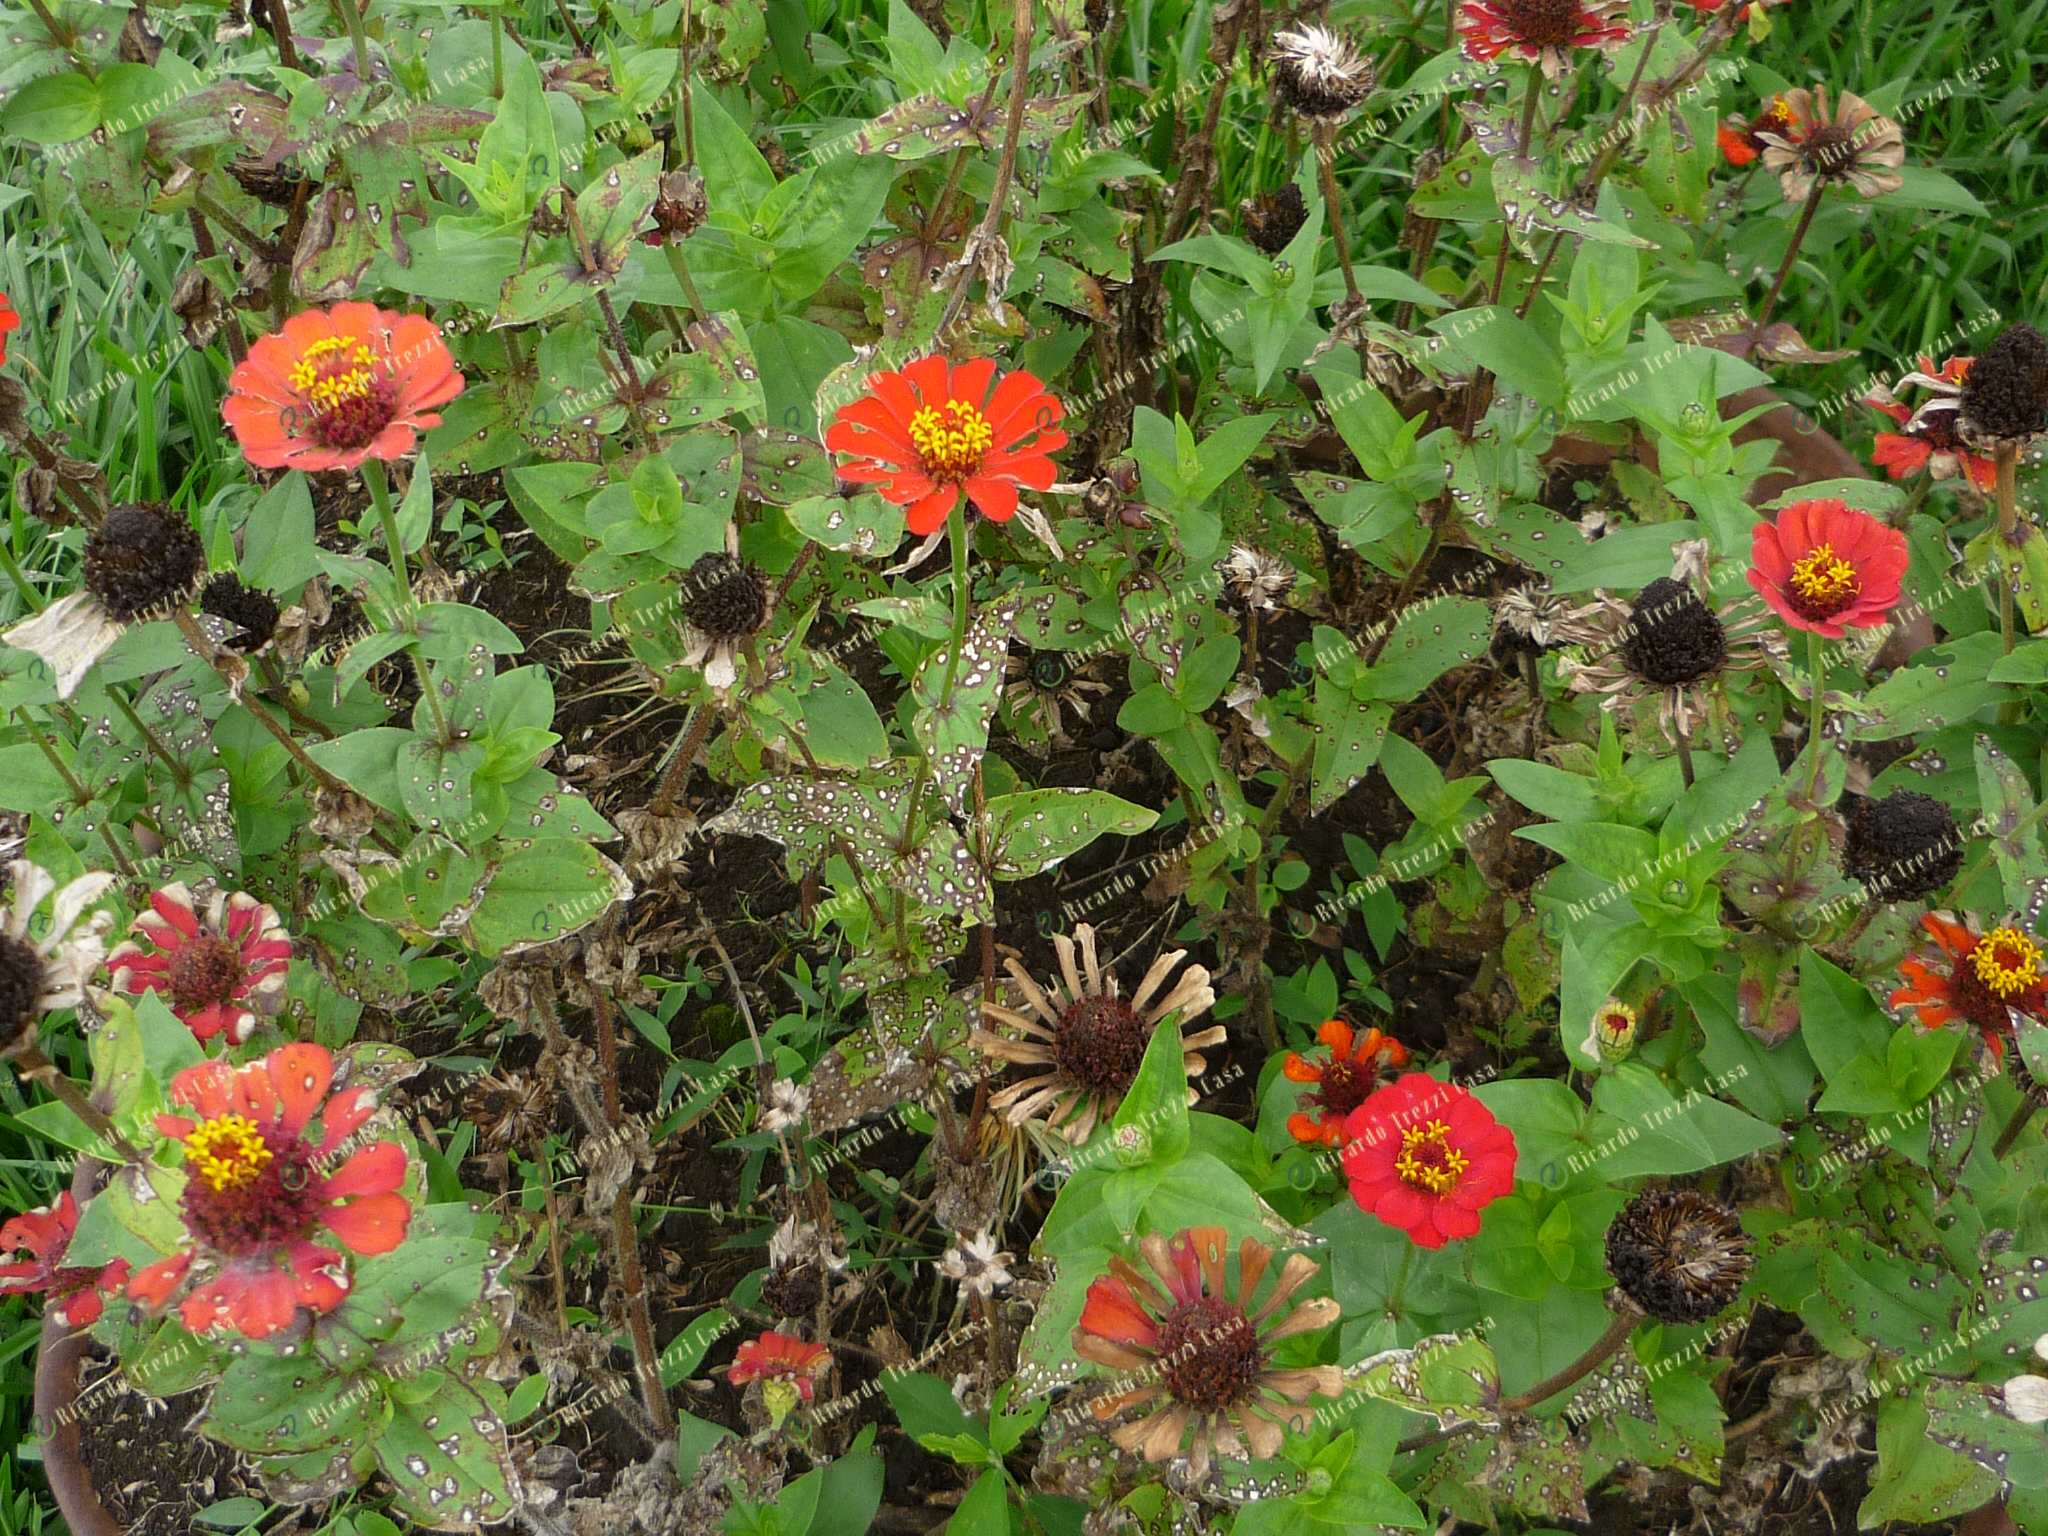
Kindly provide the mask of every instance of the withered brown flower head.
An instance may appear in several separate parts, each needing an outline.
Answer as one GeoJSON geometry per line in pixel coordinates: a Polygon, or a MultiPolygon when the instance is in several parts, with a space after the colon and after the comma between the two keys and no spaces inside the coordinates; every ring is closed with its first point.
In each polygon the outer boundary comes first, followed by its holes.
{"type": "Polygon", "coordinates": [[[1276,34],[1271,43],[1272,82],[1276,96],[1309,122],[1341,121],[1372,90],[1376,73],[1373,62],[1361,54],[1348,38],[1326,27],[1312,24],[1276,34]]]}
{"type": "Polygon", "coordinates": [[[1804,201],[1816,185],[1849,182],[1863,196],[1873,198],[1899,189],[1904,183],[1897,170],[1905,162],[1902,130],[1854,94],[1844,92],[1831,114],[1825,86],[1810,93],[1803,89],[1788,90],[1780,97],[1789,121],[1756,124],[1756,135],[1764,144],[1763,165],[1778,178],[1787,201],[1804,201]]]}
{"type": "Polygon", "coordinates": [[[1979,445],[2030,440],[2048,429],[2048,340],[2034,326],[2021,322],[2005,328],[1976,359],[1961,385],[1959,426],[1964,437],[1979,445]]]}
{"type": "Polygon", "coordinates": [[[1307,212],[1300,185],[1290,181],[1275,191],[1261,192],[1240,204],[1240,214],[1248,241],[1264,254],[1277,255],[1287,247],[1306,222],[1307,212]]]}
{"type": "Polygon", "coordinates": [[[766,590],[758,570],[748,560],[715,551],[700,557],[692,566],[683,584],[685,613],[692,625],[716,642],[742,639],[758,631],[766,617],[766,590]]]}
{"type": "Polygon", "coordinates": [[[1664,687],[1692,683],[1714,674],[1728,658],[1727,629],[1691,586],[1668,577],[1655,580],[1641,590],[1633,606],[1626,636],[1619,647],[1624,660],[1640,677],[1664,687]]]}
{"type": "Polygon", "coordinates": [[[1936,798],[1917,791],[1898,791],[1880,801],[1865,799],[1858,803],[1848,818],[1842,865],[1844,872],[1865,885],[1872,899],[1891,901],[1918,900],[1946,884],[1960,870],[1964,840],[1948,807],[1936,798]]]}
{"type": "Polygon", "coordinates": [[[83,584],[117,622],[130,623],[157,616],[190,599],[204,571],[205,557],[202,541],[186,519],[159,505],[135,503],[114,507],[87,541],[83,558],[83,584]]]}
{"type": "Polygon", "coordinates": [[[202,612],[221,618],[235,626],[237,633],[229,636],[225,643],[230,649],[246,654],[260,651],[274,637],[281,612],[278,602],[268,592],[244,586],[235,572],[221,572],[210,577],[201,591],[199,605],[202,612]]]}
{"type": "Polygon", "coordinates": [[[1661,1189],[1641,1193],[1617,1214],[1605,1238],[1606,1266],[1624,1293],[1649,1317],[1670,1324],[1692,1324],[1720,1312],[1733,1301],[1754,1262],[1750,1242],[1734,1210],[1692,1190],[1661,1189]]]}
{"type": "Polygon", "coordinates": [[[689,166],[666,174],[660,180],[657,197],[650,212],[656,227],[644,237],[644,243],[656,245],[681,241],[703,224],[709,213],[708,198],[701,173],[689,166]]]}

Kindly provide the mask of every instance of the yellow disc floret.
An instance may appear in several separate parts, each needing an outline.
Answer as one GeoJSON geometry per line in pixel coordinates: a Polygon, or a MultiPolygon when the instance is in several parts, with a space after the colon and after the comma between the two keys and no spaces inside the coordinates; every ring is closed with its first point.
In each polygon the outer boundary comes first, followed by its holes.
{"type": "Polygon", "coordinates": [[[1470,1166],[1469,1157],[1448,1145],[1449,1126],[1441,1120],[1432,1120],[1423,1125],[1404,1129],[1402,1149],[1395,1163],[1395,1171],[1404,1184],[1440,1196],[1456,1187],[1460,1177],[1470,1166]]]}
{"type": "Polygon", "coordinates": [[[188,1162],[195,1174],[217,1192],[254,1180],[273,1155],[253,1121],[243,1115],[225,1114],[204,1121],[183,1139],[188,1162]]]}
{"type": "Polygon", "coordinates": [[[291,386],[319,412],[330,412],[349,401],[370,396],[374,383],[372,350],[354,337],[329,337],[308,345],[290,373],[291,386]]]}
{"type": "Polygon", "coordinates": [[[909,434],[918,451],[925,471],[935,479],[963,479],[976,471],[994,442],[993,426],[972,404],[952,399],[939,408],[924,406],[915,413],[909,425],[909,434]]]}
{"type": "Polygon", "coordinates": [[[2041,950],[2031,938],[2010,927],[2000,927],[1993,930],[1976,946],[1971,956],[1977,976],[1987,989],[2002,1000],[2008,1000],[2034,986],[2041,978],[2041,950]]]}
{"type": "Polygon", "coordinates": [[[1793,564],[1789,584],[1810,616],[1823,617],[1835,613],[1853,601],[1860,589],[1860,578],[1849,563],[1837,556],[1829,544],[1822,543],[1793,564]]]}

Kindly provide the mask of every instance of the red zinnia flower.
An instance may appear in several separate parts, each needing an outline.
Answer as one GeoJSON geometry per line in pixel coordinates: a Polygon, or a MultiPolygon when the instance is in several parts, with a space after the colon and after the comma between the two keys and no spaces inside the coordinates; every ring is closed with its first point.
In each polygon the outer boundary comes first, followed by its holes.
{"type": "Polygon", "coordinates": [[[1910,559],[1904,534],[1834,498],[1794,502],[1780,512],[1775,525],[1765,520],[1754,525],[1749,583],[1791,627],[1841,640],[1848,628],[1878,627],[1901,598],[1901,581],[1910,559]]]}
{"type": "Polygon", "coordinates": [[[793,1336],[768,1330],[754,1340],[741,1344],[729,1371],[729,1380],[737,1386],[758,1380],[786,1382],[794,1387],[802,1401],[812,1401],[815,1380],[825,1374],[832,1362],[828,1346],[810,1343],[793,1336]]]}
{"type": "Polygon", "coordinates": [[[1315,1395],[1339,1397],[1344,1373],[1335,1365],[1283,1368],[1272,1363],[1272,1344],[1338,1322],[1341,1308],[1332,1297],[1314,1297],[1289,1307],[1295,1294],[1321,1267],[1308,1255],[1290,1254],[1267,1298],[1254,1309],[1251,1304],[1275,1253],[1251,1236],[1239,1243],[1236,1285],[1227,1284],[1227,1231],[1219,1225],[1185,1229],[1170,1240],[1155,1231],[1138,1246],[1158,1284],[1121,1256],[1110,1259],[1111,1273],[1092,1281],[1072,1344],[1075,1354],[1115,1371],[1136,1373],[1142,1385],[1096,1397],[1090,1409],[1100,1421],[1141,1405],[1150,1412],[1111,1431],[1115,1444],[1157,1463],[1187,1454],[1194,1478],[1206,1478],[1212,1456],[1271,1458],[1281,1450],[1284,1427],[1307,1434],[1316,1416],[1303,1406],[1315,1395]]]}
{"type": "Polygon", "coordinates": [[[161,1310],[196,1266],[203,1275],[181,1306],[182,1323],[194,1333],[225,1326],[260,1340],[291,1324],[300,1305],[322,1314],[342,1302],[351,1283],[341,1252],[312,1240],[322,1226],[350,1251],[367,1256],[389,1253],[404,1239],[411,1205],[400,1191],[408,1173],[408,1156],[398,1142],[381,1141],[357,1148],[332,1172],[328,1166],[376,1108],[376,1093],[367,1087],[326,1099],[335,1072],[331,1052],[314,1044],[292,1044],[237,1069],[220,1060],[205,1061],[176,1075],[169,1097],[200,1116],[158,1115],[157,1130],[183,1142],[187,1180],[180,1207],[192,1246],[138,1272],[128,1286],[131,1298],[161,1310]],[[316,1140],[308,1132],[316,1117],[321,1128],[316,1140]]]}
{"type": "Polygon", "coordinates": [[[281,1009],[292,945],[272,908],[245,893],[216,894],[203,921],[195,909],[190,889],[177,882],[151,894],[152,911],[139,915],[131,926],[152,944],[154,953],[129,939],[107,957],[114,990],[133,995],[154,991],[162,993],[174,1013],[204,1042],[225,1031],[229,1043],[240,1046],[253,1032],[259,1014],[272,1015],[281,1009]]]}
{"type": "Polygon", "coordinates": [[[1783,97],[1777,97],[1753,120],[1732,113],[1717,126],[1717,140],[1724,156],[1730,164],[1739,167],[1748,165],[1757,160],[1768,146],[1761,135],[1765,133],[1784,134],[1793,128],[1795,120],[1790,106],[1783,97]]]}
{"type": "Polygon", "coordinates": [[[21,326],[21,318],[4,293],[0,293],[0,365],[4,365],[6,359],[7,335],[21,326]]]}
{"type": "Polygon", "coordinates": [[[1628,0],[1462,0],[1457,23],[1466,57],[1485,63],[1505,54],[1521,62],[1539,64],[1547,78],[1556,78],[1565,66],[1567,50],[1583,47],[1611,51],[1626,43],[1632,34],[1627,21],[1628,0]]]}
{"type": "Polygon", "coordinates": [[[1300,1103],[1314,1108],[1315,1113],[1295,1112],[1286,1121],[1289,1132],[1298,1142],[1334,1147],[1343,1144],[1345,1119],[1375,1090],[1377,1073],[1382,1066],[1403,1067],[1409,1059],[1404,1046],[1372,1027],[1357,1035],[1347,1023],[1333,1019],[1320,1027],[1317,1039],[1332,1052],[1328,1061],[1312,1061],[1290,1051],[1282,1066],[1288,1081],[1320,1083],[1320,1090],[1300,1095],[1300,1103]]]}
{"type": "Polygon", "coordinates": [[[2002,1055],[2002,1036],[2011,1032],[2018,1015],[2048,1022],[2048,977],[2040,944],[2019,928],[2002,925],[1983,935],[1972,918],[1960,923],[1948,912],[1932,912],[1921,919],[1937,947],[1901,962],[1900,969],[1908,984],[1890,994],[1892,1007],[1914,1007],[1921,1027],[1932,1029],[1961,1017],[1981,1030],[1994,1051],[2002,1055]]]}
{"type": "Polygon", "coordinates": [[[1918,357],[1918,370],[1904,376],[1892,389],[1877,385],[1862,397],[1864,402],[1902,426],[1902,433],[1877,432],[1871,459],[1897,481],[1926,468],[1936,480],[1951,479],[1962,473],[1981,494],[1989,495],[1995,490],[1996,470],[1995,461],[1969,451],[1958,430],[1960,395],[1975,359],[1951,356],[1937,371],[1930,357],[1918,357]],[[1929,391],[1934,396],[1914,411],[1899,401],[1893,391],[1910,385],[1929,391]]]}
{"type": "Polygon", "coordinates": [[[939,529],[958,503],[961,490],[986,517],[1005,522],[1017,511],[1019,485],[1043,491],[1057,478],[1049,454],[1067,445],[1067,435],[1056,427],[1063,408],[1034,375],[1020,369],[995,382],[995,362],[984,357],[955,366],[936,353],[908,364],[901,372],[869,375],[870,394],[840,408],[824,439],[829,450],[857,455],[839,468],[840,478],[858,484],[876,483],[886,501],[907,506],[909,531],[924,537],[939,529]]]}
{"type": "Polygon", "coordinates": [[[1385,1223],[1406,1230],[1417,1245],[1432,1249],[1479,1231],[1481,1208],[1512,1190],[1517,1150],[1513,1136],[1470,1091],[1413,1072],[1373,1094],[1350,1115],[1345,1128],[1349,1141],[1341,1156],[1355,1202],[1385,1223]]]}
{"type": "Polygon", "coordinates": [[[30,1255],[26,1258],[0,1264],[0,1294],[47,1293],[46,1312],[63,1327],[88,1328],[103,1315],[102,1290],[112,1294],[127,1282],[129,1262],[118,1259],[105,1266],[67,1267],[61,1263],[78,1224],[79,1212],[72,1193],[66,1189],[54,1204],[11,1218],[0,1230],[0,1252],[30,1255]]]}
{"type": "Polygon", "coordinates": [[[433,409],[461,394],[465,383],[435,324],[423,316],[383,311],[368,303],[344,302],[328,310],[306,310],[288,319],[280,331],[259,339],[232,373],[222,412],[251,464],[261,468],[354,469],[366,459],[394,460],[412,453],[418,432],[441,424],[433,409]]]}

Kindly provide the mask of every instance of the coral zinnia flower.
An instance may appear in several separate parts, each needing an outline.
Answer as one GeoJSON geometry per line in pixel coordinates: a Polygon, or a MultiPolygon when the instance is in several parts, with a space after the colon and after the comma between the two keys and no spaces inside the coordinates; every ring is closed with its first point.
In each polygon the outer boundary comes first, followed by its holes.
{"type": "Polygon", "coordinates": [[[1370,1096],[1348,1119],[1342,1160],[1355,1202],[1388,1225],[1404,1229],[1419,1246],[1434,1249],[1479,1231],[1481,1208],[1512,1190],[1517,1151],[1514,1137],[1470,1091],[1412,1072],[1370,1096]]]}
{"type": "Polygon", "coordinates": [[[128,1286],[131,1298],[161,1310],[196,1269],[200,1277],[181,1305],[181,1320],[194,1333],[225,1326],[258,1340],[289,1326],[300,1305],[322,1314],[341,1304],[351,1283],[341,1252],[312,1240],[322,1227],[358,1256],[388,1254],[404,1239],[412,1210],[401,1190],[409,1168],[406,1150],[391,1140],[358,1147],[332,1172],[327,1165],[377,1108],[375,1091],[366,1087],[326,1098],[334,1077],[334,1057],[322,1046],[292,1043],[238,1069],[221,1060],[208,1060],[177,1074],[170,1098],[196,1115],[158,1115],[157,1130],[183,1143],[187,1181],[180,1204],[191,1246],[138,1272],[128,1286]],[[317,1140],[308,1130],[318,1120],[317,1140]]]}
{"type": "Polygon", "coordinates": [[[1329,1326],[1341,1316],[1337,1301],[1325,1296],[1305,1301],[1267,1327],[1320,1265],[1301,1253],[1289,1256],[1269,1296],[1254,1310],[1248,1310],[1274,1252],[1250,1236],[1242,1240],[1235,1288],[1226,1282],[1227,1232],[1221,1225],[1183,1230],[1169,1241],[1158,1232],[1145,1235],[1138,1247],[1164,1291],[1121,1255],[1110,1261],[1111,1273],[1092,1282],[1072,1344],[1076,1355],[1120,1372],[1138,1371],[1151,1379],[1146,1385],[1096,1398],[1091,1407],[1099,1420],[1142,1405],[1157,1404],[1147,1416],[1111,1431],[1114,1443],[1155,1463],[1186,1455],[1194,1478],[1205,1479],[1213,1455],[1242,1457],[1245,1443],[1259,1460],[1279,1454],[1285,1426],[1306,1434],[1315,1415],[1303,1407],[1313,1395],[1339,1396],[1344,1373],[1334,1364],[1284,1370],[1270,1366],[1270,1346],[1285,1338],[1329,1326]],[[1292,1412],[1277,1405],[1273,1397],[1296,1406],[1292,1412]],[[1192,1424],[1192,1443],[1182,1450],[1192,1424]]]}
{"type": "Polygon", "coordinates": [[[1834,498],[1797,501],[1780,511],[1775,525],[1762,520],[1753,528],[1750,584],[1789,626],[1840,640],[1848,627],[1879,627],[1899,600],[1910,555],[1904,534],[1834,498]]]}
{"type": "Polygon", "coordinates": [[[1320,1084],[1319,1090],[1301,1095],[1300,1102],[1315,1112],[1298,1111],[1288,1117],[1287,1130],[1299,1142],[1335,1147],[1343,1143],[1345,1120],[1376,1087],[1376,1074],[1382,1066],[1401,1067],[1409,1060],[1403,1045],[1372,1027],[1358,1034],[1342,1020],[1330,1020],[1320,1027],[1317,1040],[1332,1051],[1328,1061],[1313,1061],[1290,1051],[1283,1062],[1283,1073],[1289,1081],[1320,1084]]]}
{"type": "Polygon", "coordinates": [[[1952,913],[1930,912],[1921,921],[1937,947],[1901,962],[1900,971],[1908,983],[1890,995],[1893,1008],[1913,1007],[1923,1028],[1934,1029],[1960,1017],[1980,1029],[1995,1052],[2003,1054],[2002,1036],[2012,1032],[2017,1016],[2048,1021],[2048,973],[2039,943],[2017,926],[2000,926],[1983,935],[1973,918],[1959,923],[1952,913]]]}
{"type": "Polygon", "coordinates": [[[6,359],[7,335],[21,326],[21,318],[4,293],[0,293],[0,365],[4,365],[6,359]]]}
{"type": "Polygon", "coordinates": [[[113,989],[130,995],[156,991],[202,1043],[225,1032],[230,1045],[244,1044],[255,1028],[259,1014],[272,1015],[281,1010],[292,948],[275,910],[244,892],[216,893],[203,920],[195,909],[191,890],[180,881],[151,894],[152,911],[138,916],[131,926],[153,946],[149,950],[132,940],[125,941],[107,957],[113,989]]]}
{"type": "MultiPolygon", "coordinates": [[[[1206,1069],[1202,1049],[1222,1043],[1228,1033],[1221,1024],[1189,1035],[1185,1027],[1206,1012],[1216,1000],[1207,969],[1190,966],[1169,991],[1155,998],[1187,951],[1177,950],[1158,957],[1128,1001],[1120,997],[1117,977],[1099,965],[1093,925],[1079,924],[1073,937],[1053,935],[1063,979],[1042,991],[1016,958],[1005,965],[1036,1017],[1001,1005],[983,1004],[983,1016],[1037,1038],[1018,1041],[977,1028],[969,1041],[986,1053],[1013,1062],[1049,1068],[995,1093],[988,1104],[1016,1126],[1044,1111],[1049,1126],[1075,1145],[1086,1141],[1097,1123],[1112,1117],[1137,1074],[1156,1027],[1177,1014],[1173,1027],[1182,1031],[1185,1071],[1193,1078],[1206,1069]],[[1078,967],[1075,940],[1081,944],[1078,967]]],[[[1190,1087],[1188,1103],[1199,1097],[1190,1087]]]]}
{"type": "Polygon", "coordinates": [[[419,431],[441,425],[432,409],[460,395],[465,383],[435,324],[423,316],[383,311],[368,303],[344,302],[328,310],[306,310],[288,319],[280,331],[259,339],[232,373],[222,412],[251,464],[261,468],[354,469],[367,459],[393,460],[411,454],[419,431]]]}
{"type": "Polygon", "coordinates": [[[995,361],[980,358],[955,366],[937,354],[913,361],[900,372],[876,372],[866,380],[871,393],[840,408],[824,439],[829,450],[857,455],[839,468],[840,478],[859,484],[878,484],[885,500],[906,507],[909,531],[924,537],[942,526],[963,492],[986,517],[1005,522],[1017,512],[1019,486],[1043,490],[1055,483],[1055,467],[1047,455],[1067,445],[1067,435],[1055,425],[1063,414],[1061,405],[1030,372],[1018,370],[995,382],[995,361]]]}
{"type": "Polygon", "coordinates": [[[802,1401],[812,1400],[815,1380],[830,1368],[831,1353],[828,1347],[775,1331],[766,1331],[753,1340],[740,1345],[730,1369],[729,1378],[736,1386],[759,1380],[781,1379],[793,1385],[802,1401]]]}
{"type": "Polygon", "coordinates": [[[1825,86],[1812,93],[1798,87],[1779,97],[1790,117],[1784,127],[1758,125],[1757,136],[1764,143],[1764,168],[1779,176],[1782,193],[1788,201],[1804,201],[1815,185],[1847,181],[1863,196],[1873,198],[1899,189],[1904,183],[1897,170],[1905,163],[1902,130],[1854,94],[1844,92],[1831,116],[1825,86]]]}
{"type": "Polygon", "coordinates": [[[0,1230],[0,1252],[29,1255],[24,1259],[0,1263],[0,1294],[47,1293],[46,1313],[63,1327],[86,1328],[99,1320],[105,1307],[99,1292],[116,1293],[127,1281],[129,1263],[118,1259],[105,1266],[67,1267],[61,1263],[78,1224],[79,1211],[72,1193],[66,1189],[55,1203],[12,1218],[0,1230]]]}
{"type": "Polygon", "coordinates": [[[1505,54],[1521,62],[1539,64],[1546,78],[1556,78],[1566,65],[1568,49],[1591,48],[1611,51],[1625,44],[1632,34],[1627,21],[1628,0],[1462,0],[1457,23],[1466,57],[1484,63],[1505,54]]]}
{"type": "Polygon", "coordinates": [[[1968,451],[1958,428],[1961,392],[1974,362],[1970,357],[1950,357],[1936,370],[1930,357],[1919,356],[1917,371],[1906,374],[1892,389],[1877,385],[1862,397],[1864,402],[1902,426],[1901,433],[1877,432],[1871,459],[1897,481],[1926,468],[1935,480],[1951,479],[1962,473],[1979,492],[1988,495],[1995,489],[1996,467],[1992,459],[1968,451]],[[1915,410],[1909,410],[1893,393],[1910,385],[1929,391],[1932,397],[1915,410]]]}
{"type": "Polygon", "coordinates": [[[1757,160],[1769,146],[1763,136],[1766,132],[1782,134],[1794,126],[1791,110],[1783,96],[1774,98],[1754,120],[1732,113],[1717,126],[1717,140],[1724,156],[1730,164],[1739,167],[1746,166],[1757,160]]]}

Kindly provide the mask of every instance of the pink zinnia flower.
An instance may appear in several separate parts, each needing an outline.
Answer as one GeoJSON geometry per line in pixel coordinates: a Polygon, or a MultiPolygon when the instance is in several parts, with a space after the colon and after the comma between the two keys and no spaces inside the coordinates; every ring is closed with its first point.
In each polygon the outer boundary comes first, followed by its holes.
{"type": "Polygon", "coordinates": [[[156,991],[203,1043],[224,1032],[231,1045],[246,1043],[261,1015],[275,1015],[282,1007],[292,947],[274,909],[243,892],[215,895],[203,920],[196,909],[190,889],[176,882],[151,894],[152,911],[138,915],[132,926],[152,947],[126,940],[107,957],[114,990],[133,995],[156,991]]]}

